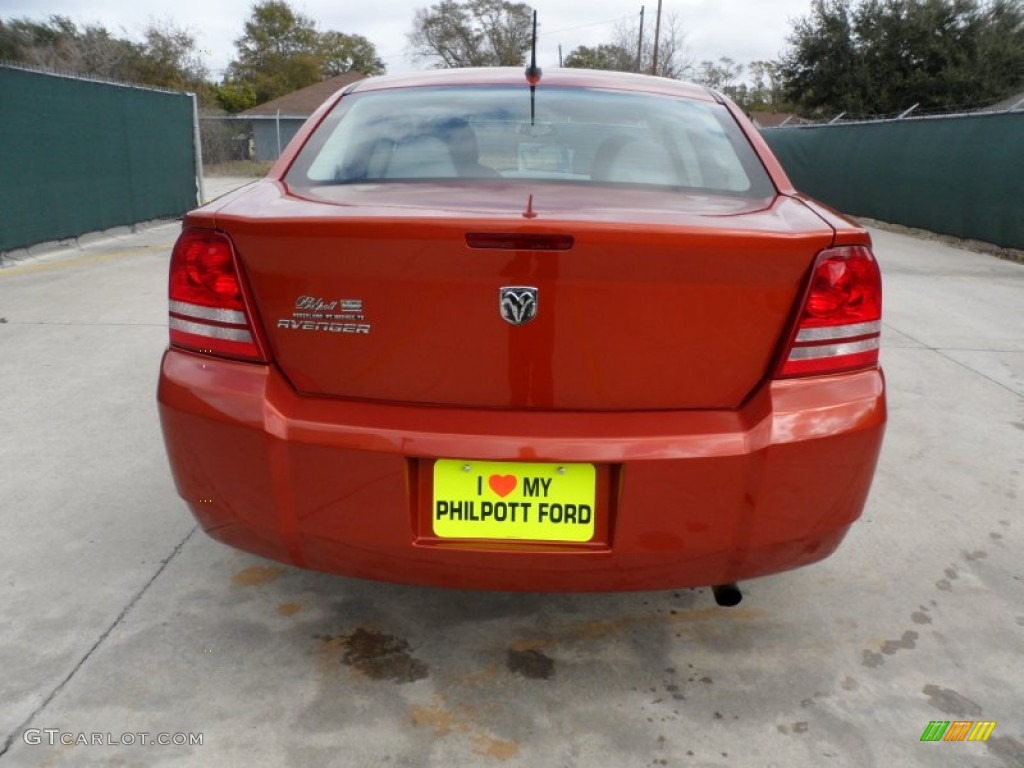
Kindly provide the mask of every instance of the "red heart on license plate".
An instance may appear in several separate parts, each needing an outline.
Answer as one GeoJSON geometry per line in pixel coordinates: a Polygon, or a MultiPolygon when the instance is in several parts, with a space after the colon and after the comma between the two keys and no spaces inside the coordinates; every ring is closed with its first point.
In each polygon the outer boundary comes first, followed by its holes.
{"type": "Polygon", "coordinates": [[[489,486],[499,497],[504,498],[515,490],[518,483],[517,478],[513,475],[490,475],[488,482],[489,486]]]}

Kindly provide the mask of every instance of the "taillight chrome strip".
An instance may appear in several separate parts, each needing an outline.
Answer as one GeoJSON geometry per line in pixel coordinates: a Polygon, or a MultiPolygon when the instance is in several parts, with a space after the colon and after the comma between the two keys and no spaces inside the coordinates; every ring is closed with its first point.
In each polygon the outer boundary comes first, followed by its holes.
{"type": "Polygon", "coordinates": [[[881,320],[852,324],[831,326],[804,328],[799,331],[796,338],[796,342],[809,342],[848,338],[881,333],[881,320]]]}
{"type": "Polygon", "coordinates": [[[171,329],[206,337],[252,344],[253,340],[251,333],[247,330],[224,327],[189,321],[174,317],[169,317],[169,325],[171,329]]]}
{"type": "Polygon", "coordinates": [[[855,354],[877,350],[880,346],[878,336],[853,342],[812,346],[794,347],[791,351],[788,359],[792,361],[797,360],[815,359],[829,357],[835,357],[855,354]]]}
{"type": "Polygon", "coordinates": [[[240,325],[247,325],[247,318],[243,311],[213,308],[176,300],[169,300],[169,309],[171,313],[204,320],[240,325]]]}

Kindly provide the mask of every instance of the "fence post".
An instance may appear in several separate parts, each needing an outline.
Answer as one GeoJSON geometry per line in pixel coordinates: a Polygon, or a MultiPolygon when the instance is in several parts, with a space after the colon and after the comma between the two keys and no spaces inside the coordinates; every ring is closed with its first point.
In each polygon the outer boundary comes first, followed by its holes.
{"type": "Polygon", "coordinates": [[[190,93],[193,109],[193,124],[195,155],[198,200],[196,204],[201,205],[206,203],[201,138],[198,110],[198,106],[196,94],[190,93]]]}

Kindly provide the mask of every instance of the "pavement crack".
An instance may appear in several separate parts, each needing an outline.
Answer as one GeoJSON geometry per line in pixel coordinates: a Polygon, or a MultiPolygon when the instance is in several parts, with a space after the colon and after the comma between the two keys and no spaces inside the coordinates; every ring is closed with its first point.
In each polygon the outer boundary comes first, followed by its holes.
{"type": "Polygon", "coordinates": [[[15,740],[37,716],[41,714],[74,677],[95,652],[121,623],[156,580],[192,537],[199,528],[196,524],[160,564],[154,573],[129,601],[110,625],[98,638],[60,683],[52,690],[38,707],[8,735],[0,749],[0,760],[4,757],[13,745],[15,740]]]}
{"type": "Polygon", "coordinates": [[[1004,383],[997,380],[985,374],[947,354],[943,349],[935,348],[929,348],[938,353],[939,355],[978,376],[1019,397],[1024,397],[1024,393],[1022,393],[1004,383]]]}
{"type": "Polygon", "coordinates": [[[936,347],[928,344],[913,336],[909,333],[886,323],[885,325],[919,345],[921,349],[934,352],[964,369],[984,379],[1021,398],[1022,393],[1003,383],[985,374],[947,354],[947,351],[980,351],[1013,352],[1014,350],[957,349],[936,347]]]}

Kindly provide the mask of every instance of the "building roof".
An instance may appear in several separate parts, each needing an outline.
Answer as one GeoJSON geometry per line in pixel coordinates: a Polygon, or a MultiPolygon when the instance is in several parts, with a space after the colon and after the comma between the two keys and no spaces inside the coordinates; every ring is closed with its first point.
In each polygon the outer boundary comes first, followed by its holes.
{"type": "Polygon", "coordinates": [[[283,116],[295,116],[308,117],[331,96],[336,92],[354,82],[365,78],[364,74],[354,71],[350,71],[285,95],[256,106],[241,113],[247,116],[275,116],[279,113],[283,116]]]}

